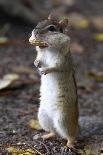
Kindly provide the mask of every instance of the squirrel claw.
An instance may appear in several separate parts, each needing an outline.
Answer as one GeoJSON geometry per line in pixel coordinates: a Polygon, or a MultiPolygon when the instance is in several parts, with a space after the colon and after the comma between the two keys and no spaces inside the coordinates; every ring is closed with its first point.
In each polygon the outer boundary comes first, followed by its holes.
{"type": "Polygon", "coordinates": [[[70,140],[69,138],[66,145],[68,148],[74,148],[75,140],[73,139],[70,140]]]}
{"type": "Polygon", "coordinates": [[[36,59],[34,62],[34,64],[35,66],[40,68],[41,66],[40,61],[36,59]]]}
{"type": "Polygon", "coordinates": [[[45,75],[49,73],[49,70],[48,69],[44,69],[41,71],[42,72],[40,73],[45,75]]]}

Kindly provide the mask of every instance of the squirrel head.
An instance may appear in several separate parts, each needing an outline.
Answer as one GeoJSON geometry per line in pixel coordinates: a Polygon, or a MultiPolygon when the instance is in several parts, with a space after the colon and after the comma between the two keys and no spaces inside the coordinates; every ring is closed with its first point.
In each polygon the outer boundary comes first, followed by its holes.
{"type": "Polygon", "coordinates": [[[67,34],[66,34],[68,26],[68,19],[66,18],[60,19],[53,13],[51,13],[48,18],[47,20],[44,20],[38,23],[34,30],[33,29],[32,34],[30,38],[31,40],[35,39],[34,40],[38,39],[36,40],[41,40],[45,42],[48,46],[48,47],[52,47],[56,48],[60,46],[61,44],[61,47],[66,40],[68,40],[66,41],[70,40],[67,34]]]}

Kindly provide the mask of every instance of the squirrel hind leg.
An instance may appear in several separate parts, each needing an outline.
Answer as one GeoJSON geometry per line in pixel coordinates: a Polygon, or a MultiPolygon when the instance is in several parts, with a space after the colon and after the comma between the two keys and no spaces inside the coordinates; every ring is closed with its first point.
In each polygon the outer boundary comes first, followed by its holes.
{"type": "Polygon", "coordinates": [[[53,123],[52,119],[49,117],[45,110],[46,109],[44,109],[40,107],[39,110],[38,115],[38,119],[41,126],[45,131],[50,132],[54,132],[53,123]]]}

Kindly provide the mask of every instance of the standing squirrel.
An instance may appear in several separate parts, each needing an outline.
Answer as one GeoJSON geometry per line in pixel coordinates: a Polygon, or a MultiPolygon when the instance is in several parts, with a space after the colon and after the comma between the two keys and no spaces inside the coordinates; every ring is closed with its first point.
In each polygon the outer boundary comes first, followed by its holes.
{"type": "Polygon", "coordinates": [[[50,15],[47,20],[40,22],[32,32],[32,34],[30,38],[29,37],[29,42],[35,46],[36,46],[37,54],[36,60],[34,62],[35,66],[39,69],[41,73],[40,102],[40,106],[39,110],[38,115],[39,122],[41,126],[45,131],[49,132],[50,133],[42,136],[43,139],[47,139],[52,137],[56,135],[56,133],[60,135],[63,138],[67,140],[67,146],[69,147],[73,147],[78,129],[78,113],[77,94],[77,90],[74,73],[72,60],[70,50],[70,39],[68,35],[67,36],[66,31],[68,27],[68,19],[61,19],[63,20],[56,19],[56,17],[52,15],[50,15]]]}

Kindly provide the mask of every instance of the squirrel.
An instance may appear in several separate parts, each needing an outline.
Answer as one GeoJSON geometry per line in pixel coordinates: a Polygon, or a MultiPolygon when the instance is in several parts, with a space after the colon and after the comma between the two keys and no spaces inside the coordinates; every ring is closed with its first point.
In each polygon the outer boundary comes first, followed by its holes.
{"type": "Polygon", "coordinates": [[[57,134],[61,136],[62,138],[67,140],[67,144],[66,144],[69,148],[74,146],[76,137],[78,130],[78,113],[77,88],[75,79],[75,75],[73,67],[73,64],[70,51],[70,37],[65,33],[67,33],[68,25],[68,18],[61,19],[61,20],[56,18],[52,13],[51,15],[49,15],[48,19],[40,22],[38,24],[32,32],[32,34],[30,38],[29,37],[29,42],[35,46],[36,46],[37,54],[36,60],[34,62],[35,66],[38,67],[38,68],[41,73],[40,99],[40,105],[38,113],[38,119],[41,126],[45,131],[50,132],[47,134],[42,136],[43,139],[47,139],[53,137],[57,134]]]}

